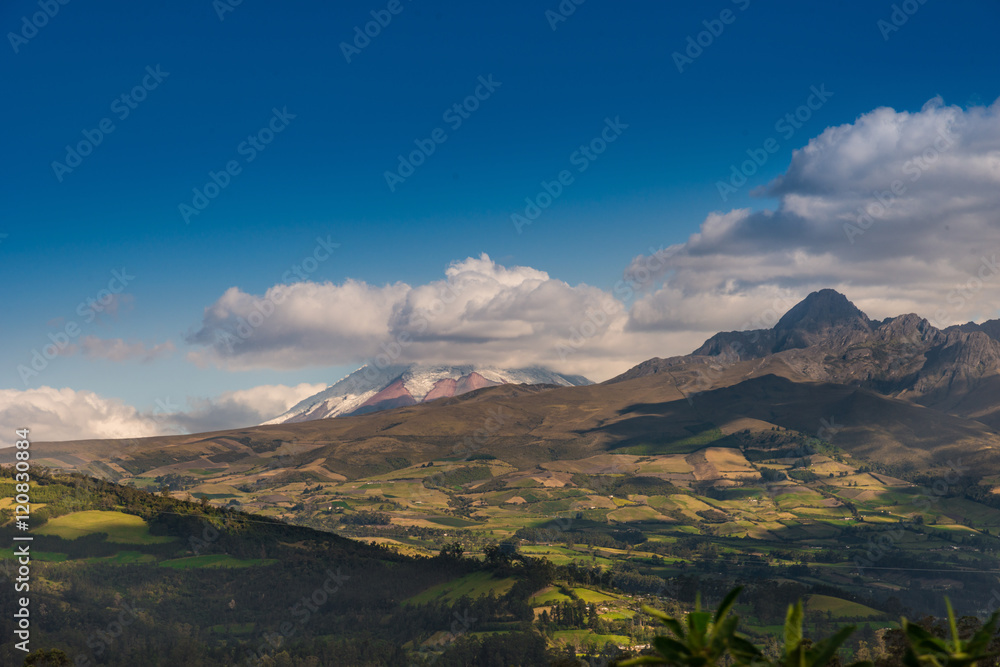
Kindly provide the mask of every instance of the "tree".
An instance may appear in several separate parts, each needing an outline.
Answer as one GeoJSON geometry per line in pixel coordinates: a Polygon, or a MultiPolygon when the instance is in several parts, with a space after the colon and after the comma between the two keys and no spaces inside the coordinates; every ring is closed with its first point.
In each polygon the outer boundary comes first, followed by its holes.
{"type": "MultiPolygon", "coordinates": [[[[700,595],[696,602],[696,610],[688,614],[685,624],[661,611],[645,606],[643,610],[659,619],[676,637],[658,636],[652,641],[657,654],[646,655],[619,663],[621,667],[636,665],[670,665],[676,667],[717,667],[723,665],[782,667],[822,667],[832,661],[837,650],[854,630],[854,626],[843,627],[831,637],[814,643],[804,637],[802,624],[804,615],[801,600],[790,606],[786,615],[783,652],[776,658],[771,658],[745,638],[737,634],[739,617],[730,613],[741,588],[736,588],[727,595],[714,614],[701,610],[700,595]]],[[[862,667],[867,663],[856,663],[851,667],[862,667]]]]}
{"type": "Polygon", "coordinates": [[[445,560],[461,561],[464,554],[464,549],[461,543],[456,541],[456,542],[445,544],[439,552],[438,557],[445,560]]]}
{"type": "MultiPolygon", "coordinates": [[[[786,616],[783,648],[768,647],[763,651],[736,633],[739,618],[730,613],[740,588],[729,592],[713,616],[701,610],[699,597],[694,612],[689,613],[685,624],[661,611],[644,606],[644,611],[655,617],[673,633],[674,637],[658,636],[652,641],[656,652],[619,663],[620,667],[636,665],[670,665],[674,667],[716,667],[735,665],[742,667],[819,667],[839,663],[835,653],[856,627],[843,626],[831,636],[814,643],[803,635],[803,609],[801,599],[790,605],[786,616]]],[[[951,639],[939,638],[923,627],[902,618],[902,631],[895,631],[896,649],[888,651],[898,656],[903,651],[902,666],[907,667],[977,667],[977,663],[996,657],[990,645],[1000,625],[1000,611],[995,612],[980,628],[974,618],[956,621],[950,601],[945,597],[951,639]],[[960,639],[963,634],[972,634],[967,640],[960,639]]],[[[849,667],[871,667],[872,651],[868,642],[861,641],[857,657],[865,658],[849,667]]]]}
{"type": "Polygon", "coordinates": [[[730,592],[722,602],[714,615],[701,609],[700,594],[697,598],[695,610],[688,614],[685,624],[661,611],[644,605],[643,610],[656,618],[674,634],[675,638],[667,636],[658,636],[652,641],[657,654],[642,656],[619,663],[621,667],[629,667],[633,665],[672,665],[680,667],[709,667],[723,664],[728,655],[738,664],[747,665],[761,658],[761,651],[744,638],[736,635],[739,618],[730,613],[741,588],[737,588],[730,592]]]}
{"type": "Polygon", "coordinates": [[[48,649],[50,650],[39,649],[26,656],[23,664],[27,667],[60,667],[72,665],[67,655],[61,649],[48,649]]]}
{"type": "Polygon", "coordinates": [[[993,656],[989,653],[988,648],[1000,622],[1000,611],[996,612],[967,640],[962,640],[950,600],[945,598],[947,609],[949,626],[952,636],[950,641],[936,637],[920,626],[909,622],[904,616],[902,620],[902,629],[907,642],[907,650],[902,663],[907,667],[975,667],[978,662],[993,656]]]}

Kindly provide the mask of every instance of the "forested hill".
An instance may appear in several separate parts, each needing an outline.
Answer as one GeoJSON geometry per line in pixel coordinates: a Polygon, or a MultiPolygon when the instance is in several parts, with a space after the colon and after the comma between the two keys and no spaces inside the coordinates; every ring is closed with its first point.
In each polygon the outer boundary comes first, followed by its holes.
{"type": "MultiPolygon", "coordinates": [[[[488,651],[507,656],[503,664],[546,664],[546,646],[540,635],[517,632],[520,622],[532,618],[526,598],[545,583],[545,569],[516,568],[502,559],[482,564],[454,553],[434,558],[410,558],[379,547],[253,515],[165,497],[75,474],[50,475],[36,471],[31,522],[31,650],[58,649],[75,665],[257,665],[408,664],[421,656],[421,643],[435,634],[453,633],[433,655],[438,665],[462,664],[461,651],[483,651],[489,639],[453,641],[467,629],[454,628],[456,613],[475,620],[476,626],[516,631],[488,651]],[[505,595],[455,601],[404,604],[410,597],[472,572],[511,579],[505,595]]],[[[12,614],[2,610],[0,664],[20,665],[25,654],[14,649],[12,614]]],[[[4,586],[11,586],[17,571],[11,548],[2,549],[4,586]]],[[[4,468],[0,482],[4,497],[13,497],[13,481],[4,468]]],[[[11,544],[9,524],[0,530],[4,546],[11,544]]],[[[9,508],[2,510],[5,524],[13,517],[9,508]]]]}

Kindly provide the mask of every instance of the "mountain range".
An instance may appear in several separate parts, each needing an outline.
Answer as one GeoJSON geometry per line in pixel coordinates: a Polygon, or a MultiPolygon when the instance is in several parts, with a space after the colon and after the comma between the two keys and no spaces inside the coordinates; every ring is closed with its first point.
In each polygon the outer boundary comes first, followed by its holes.
{"type": "Polygon", "coordinates": [[[264,425],[296,422],[373,412],[456,396],[478,389],[505,384],[539,384],[561,386],[578,386],[593,384],[586,377],[560,374],[543,368],[505,369],[468,365],[455,366],[410,364],[381,367],[366,365],[324,390],[303,400],[281,415],[263,423],[264,425]]]}
{"type": "Polygon", "coordinates": [[[1000,427],[1000,319],[939,329],[917,314],[906,314],[879,321],[871,319],[840,293],[828,289],[812,293],[789,311],[770,329],[723,332],[713,336],[690,355],[650,360],[609,381],[616,382],[666,370],[686,380],[682,387],[689,392],[710,389],[770,373],[798,382],[830,382],[860,388],[982,422],[995,429],[1000,427]]]}
{"type": "Polygon", "coordinates": [[[572,459],[608,453],[662,453],[712,432],[723,438],[741,429],[760,434],[776,427],[831,439],[850,453],[903,469],[933,471],[957,456],[977,463],[976,475],[1000,474],[1000,374],[1000,342],[995,338],[997,321],[938,329],[917,315],[908,314],[880,321],[872,320],[836,291],[824,290],[811,294],[785,314],[772,329],[724,332],[711,337],[692,354],[644,362],[601,384],[584,384],[585,379],[535,370],[502,372],[478,367],[391,367],[367,379],[363,368],[265,425],[210,433],[137,439],[126,448],[116,439],[33,444],[40,461],[111,478],[208,468],[225,461],[230,475],[253,469],[263,448],[279,449],[281,466],[313,470],[317,474],[352,479],[436,458],[488,453],[523,469],[556,459],[572,459]],[[349,419],[319,419],[337,415],[354,415],[349,419]]]}
{"type": "MultiPolygon", "coordinates": [[[[244,646],[274,629],[277,616],[254,611],[288,609],[324,577],[317,571],[335,560],[353,578],[314,632],[351,638],[364,624],[386,634],[385,652],[416,653],[472,599],[514,605],[482,623],[484,634],[541,624],[554,608],[598,599],[596,623],[584,616],[537,640],[555,645],[577,631],[601,645],[613,630],[618,645],[644,645],[650,638],[631,619],[641,603],[661,604],[663,595],[693,603],[697,590],[714,590],[717,597],[739,580],[759,587],[747,606],[759,627],[780,627],[792,595],[849,606],[845,615],[872,620],[909,607],[916,616],[934,609],[943,590],[968,614],[993,605],[1000,526],[1000,410],[998,321],[939,329],[915,314],[874,321],[838,292],[823,290],[807,296],[767,330],[719,332],[689,355],[650,359],[599,385],[538,369],[508,371],[475,366],[361,368],[268,424],[214,432],[135,439],[32,443],[31,458],[47,488],[32,488],[41,507],[32,514],[39,552],[47,558],[46,608],[98,615],[115,604],[120,591],[163,613],[145,622],[173,623],[166,632],[149,629],[163,646],[187,646],[186,637],[226,647],[244,646]],[[92,570],[118,579],[103,587],[80,582],[92,570]],[[355,546],[285,524],[353,538],[355,546]],[[522,569],[537,562],[543,571],[538,577],[522,569]],[[192,621],[212,632],[190,633],[192,621]],[[222,578],[201,569],[222,567],[222,578]],[[196,591],[211,588],[210,602],[196,591]]],[[[340,642],[322,664],[364,664],[341,656],[352,644],[340,642]]],[[[69,625],[61,611],[47,622],[60,631],[69,625]]],[[[0,462],[12,463],[15,449],[0,449],[0,462]]],[[[828,613],[818,606],[808,612],[824,623],[828,613]]],[[[65,633],[67,647],[84,635],[65,633]]],[[[369,652],[368,636],[354,649],[369,652]]],[[[502,664],[545,664],[511,659],[502,664]]],[[[385,664],[407,662],[398,654],[385,664]]]]}

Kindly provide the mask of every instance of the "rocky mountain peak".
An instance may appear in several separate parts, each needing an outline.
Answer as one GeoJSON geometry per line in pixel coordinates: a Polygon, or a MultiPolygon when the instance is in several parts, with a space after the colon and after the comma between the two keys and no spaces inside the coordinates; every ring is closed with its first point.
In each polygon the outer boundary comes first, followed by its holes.
{"type": "Polygon", "coordinates": [[[871,330],[871,323],[868,317],[842,294],[832,289],[825,289],[812,293],[788,311],[773,328],[778,332],[799,331],[814,333],[845,325],[858,325],[867,330],[871,330]]]}
{"type": "Polygon", "coordinates": [[[927,320],[915,314],[911,313],[887,319],[878,324],[873,333],[873,339],[885,343],[912,348],[929,345],[942,333],[927,320]]]}

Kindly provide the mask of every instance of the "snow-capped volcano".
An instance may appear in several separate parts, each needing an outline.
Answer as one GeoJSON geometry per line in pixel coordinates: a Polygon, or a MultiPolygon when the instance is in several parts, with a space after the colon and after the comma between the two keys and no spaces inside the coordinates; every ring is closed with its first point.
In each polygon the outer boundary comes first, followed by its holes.
{"type": "Polygon", "coordinates": [[[582,376],[566,375],[538,367],[519,369],[500,369],[491,367],[467,365],[454,366],[409,364],[381,368],[366,365],[324,390],[300,402],[281,415],[262,425],[297,422],[378,411],[458,395],[481,388],[503,384],[551,384],[563,386],[579,386],[593,383],[582,376]]]}

